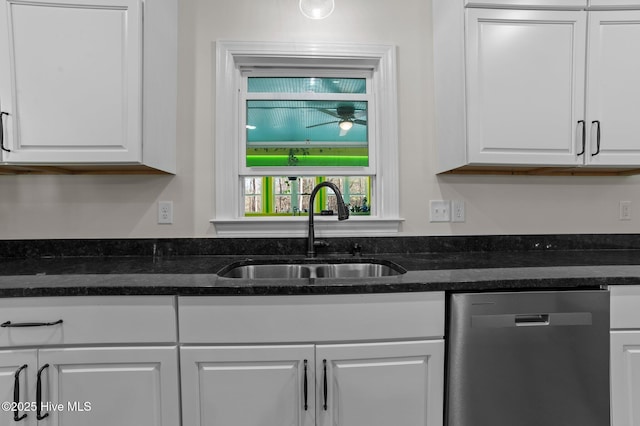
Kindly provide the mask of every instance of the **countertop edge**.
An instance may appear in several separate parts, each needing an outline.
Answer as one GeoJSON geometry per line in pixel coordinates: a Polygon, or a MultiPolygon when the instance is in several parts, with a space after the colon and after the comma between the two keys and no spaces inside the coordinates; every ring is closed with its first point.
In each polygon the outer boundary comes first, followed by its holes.
{"type": "Polygon", "coordinates": [[[601,265],[592,266],[500,268],[411,271],[401,275],[367,279],[327,279],[265,280],[243,280],[218,277],[214,274],[80,274],[58,275],[20,275],[0,276],[0,297],[96,296],[103,295],[187,295],[217,296],[261,295],[351,294],[444,291],[501,291],[592,288],[613,285],[640,285],[640,265],[601,265]]]}

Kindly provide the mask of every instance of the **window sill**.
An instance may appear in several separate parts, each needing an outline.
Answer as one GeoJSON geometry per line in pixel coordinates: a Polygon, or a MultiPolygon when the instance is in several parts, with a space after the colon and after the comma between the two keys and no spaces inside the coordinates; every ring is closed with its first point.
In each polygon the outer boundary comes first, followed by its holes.
{"type": "MultiPolygon", "coordinates": [[[[283,237],[306,237],[308,230],[308,217],[303,216],[295,217],[249,217],[234,219],[212,219],[211,223],[215,226],[216,234],[221,237],[283,237]]],[[[314,223],[316,236],[327,237],[372,236],[386,236],[399,234],[400,226],[404,219],[400,218],[386,219],[353,215],[346,221],[338,221],[336,217],[329,217],[315,216],[314,223]]]]}

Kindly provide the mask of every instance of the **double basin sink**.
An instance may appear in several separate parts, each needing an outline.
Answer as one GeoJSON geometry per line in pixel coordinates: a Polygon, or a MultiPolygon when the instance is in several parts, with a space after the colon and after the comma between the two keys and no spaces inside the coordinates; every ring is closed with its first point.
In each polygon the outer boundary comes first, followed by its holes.
{"type": "Polygon", "coordinates": [[[311,259],[297,263],[271,263],[255,261],[243,261],[230,264],[218,271],[218,276],[225,278],[246,279],[293,279],[316,278],[368,278],[383,277],[404,274],[406,270],[393,262],[375,259],[353,259],[336,261],[311,259]]]}

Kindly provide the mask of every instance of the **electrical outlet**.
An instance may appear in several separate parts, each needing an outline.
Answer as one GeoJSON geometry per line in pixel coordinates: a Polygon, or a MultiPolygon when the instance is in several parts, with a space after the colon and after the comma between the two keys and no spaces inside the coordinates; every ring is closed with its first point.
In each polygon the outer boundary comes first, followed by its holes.
{"type": "Polygon", "coordinates": [[[173,201],[158,201],[158,224],[173,224],[173,201]]]}
{"type": "Polygon", "coordinates": [[[632,205],[631,201],[620,201],[619,204],[619,220],[631,220],[632,212],[632,205]]]}
{"type": "Polygon", "coordinates": [[[465,205],[464,200],[451,200],[451,206],[452,222],[465,222],[465,205]]]}
{"type": "Polygon", "coordinates": [[[451,204],[449,200],[430,200],[430,222],[451,222],[451,204]]]}

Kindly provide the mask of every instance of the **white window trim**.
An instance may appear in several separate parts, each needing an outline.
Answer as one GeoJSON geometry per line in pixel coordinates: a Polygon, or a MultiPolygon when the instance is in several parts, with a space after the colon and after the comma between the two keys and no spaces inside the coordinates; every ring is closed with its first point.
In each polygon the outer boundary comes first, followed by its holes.
{"type": "Polygon", "coordinates": [[[240,139],[238,121],[241,109],[238,94],[242,80],[241,66],[304,66],[358,68],[373,70],[373,82],[377,104],[376,114],[378,149],[375,184],[372,189],[376,206],[375,216],[352,216],[348,221],[339,223],[334,217],[319,217],[315,220],[316,234],[324,236],[373,236],[398,234],[402,220],[399,215],[399,180],[396,58],[394,45],[382,45],[331,43],[245,42],[217,41],[216,46],[216,65],[215,173],[215,215],[211,221],[215,226],[217,235],[224,237],[259,237],[306,236],[308,219],[304,217],[244,217],[239,210],[242,184],[239,175],[238,156],[240,139]]]}

